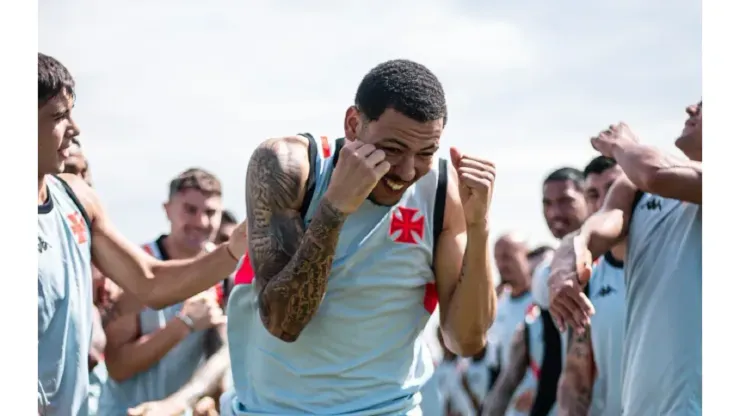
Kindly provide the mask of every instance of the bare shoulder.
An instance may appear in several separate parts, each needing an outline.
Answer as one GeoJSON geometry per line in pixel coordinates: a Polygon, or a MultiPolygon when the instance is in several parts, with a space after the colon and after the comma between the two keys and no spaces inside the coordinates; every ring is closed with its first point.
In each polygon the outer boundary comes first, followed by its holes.
{"type": "Polygon", "coordinates": [[[100,203],[96,193],[83,179],[76,175],[64,173],[58,175],[58,177],[67,183],[85,209],[87,214],[93,222],[102,215],[100,203]]]}
{"type": "Polygon", "coordinates": [[[266,140],[260,144],[251,156],[247,173],[247,198],[249,210],[272,208],[273,209],[299,209],[305,190],[304,184],[308,178],[310,167],[310,163],[308,159],[308,139],[301,136],[288,136],[266,140]]]}
{"type": "Polygon", "coordinates": [[[619,209],[623,211],[627,214],[631,214],[632,206],[638,191],[636,185],[624,174],[617,179],[611,187],[607,195],[602,211],[607,210],[619,209]]]}

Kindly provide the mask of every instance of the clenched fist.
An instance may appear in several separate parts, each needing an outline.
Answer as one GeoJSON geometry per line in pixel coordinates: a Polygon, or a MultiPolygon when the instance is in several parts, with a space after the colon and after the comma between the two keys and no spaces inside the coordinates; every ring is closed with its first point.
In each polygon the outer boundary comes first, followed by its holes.
{"type": "Polygon", "coordinates": [[[582,236],[576,236],[571,239],[565,239],[556,251],[550,266],[550,275],[548,279],[549,293],[549,311],[555,323],[561,331],[565,330],[566,325],[570,325],[578,333],[582,332],[590,323],[590,318],[595,312],[593,306],[582,289],[591,277],[592,257],[582,236]]]}
{"type": "Polygon", "coordinates": [[[453,147],[450,151],[451,162],[457,174],[459,182],[459,192],[464,211],[467,227],[481,225],[486,223],[493,192],[496,175],[496,169],[495,164],[485,159],[462,154],[459,150],[453,147]]]}
{"type": "Polygon", "coordinates": [[[591,138],[591,143],[594,149],[601,153],[604,157],[614,158],[614,149],[624,146],[625,144],[638,143],[637,137],[625,123],[621,122],[618,124],[612,125],[595,137],[591,138]]]}
{"type": "Polygon", "coordinates": [[[371,144],[366,144],[357,139],[346,144],[340,151],[337,163],[332,174],[325,196],[331,205],[344,214],[350,214],[356,211],[367,198],[380,180],[390,170],[390,164],[385,160],[386,156],[384,152],[371,144]]]}

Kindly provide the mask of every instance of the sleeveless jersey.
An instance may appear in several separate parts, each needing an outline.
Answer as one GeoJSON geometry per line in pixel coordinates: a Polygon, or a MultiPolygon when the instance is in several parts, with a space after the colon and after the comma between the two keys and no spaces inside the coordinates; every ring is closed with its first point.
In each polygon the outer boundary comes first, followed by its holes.
{"type": "MultiPolygon", "coordinates": [[[[440,161],[439,165],[412,185],[394,207],[378,206],[368,200],[346,220],[340,234],[325,296],[316,314],[295,342],[287,343],[269,334],[262,324],[257,306],[257,292],[250,279],[242,280],[238,271],[228,305],[228,335],[236,398],[231,404],[235,415],[297,415],[301,414],[344,415],[419,415],[420,389],[433,373],[433,365],[429,349],[420,335],[437,303],[433,265],[434,232],[436,195],[446,196],[446,185],[438,187],[438,173],[445,164],[440,161]]],[[[309,134],[309,160],[313,161],[306,190],[308,194],[302,210],[305,223],[309,223],[329,183],[342,139],[335,141],[322,137],[318,145],[309,134]]],[[[250,261],[243,261],[243,267],[251,268],[250,261]]]]}
{"type": "Polygon", "coordinates": [[[518,327],[524,320],[527,310],[533,302],[531,292],[526,292],[516,297],[511,297],[511,290],[507,288],[498,298],[496,317],[493,324],[488,332],[488,342],[491,358],[489,361],[492,365],[504,368],[507,366],[511,343],[515,332],[518,327]],[[496,359],[499,355],[501,358],[501,363],[496,359]]]}
{"type": "MultiPolygon", "coordinates": [[[[451,414],[470,415],[475,414],[474,407],[463,386],[461,379],[466,367],[465,363],[460,357],[453,360],[443,360],[435,370],[433,377],[430,381],[435,385],[439,392],[441,405],[440,412],[441,415],[446,415],[448,408],[451,414]]],[[[423,415],[428,416],[425,412],[423,415]]]]}
{"type": "MultiPolygon", "coordinates": [[[[126,380],[118,382],[109,377],[104,386],[99,402],[99,415],[111,415],[126,414],[127,409],[145,402],[164,399],[177,391],[191,380],[195,372],[206,360],[206,351],[205,347],[207,330],[193,332],[177,344],[160,360],[147,370],[138,373],[126,380]]],[[[144,308],[138,315],[141,336],[153,333],[163,328],[181,312],[184,303],[179,303],[160,310],[144,308]]],[[[162,260],[170,259],[163,246],[164,235],[156,240],[143,246],[144,250],[155,258],[162,260]]]]}
{"type": "Polygon", "coordinates": [[[702,409],[702,206],[645,193],[636,197],[628,237],[628,260],[625,265],[626,303],[622,396],[623,415],[701,415],[702,409]]]}
{"type": "Polygon", "coordinates": [[[471,393],[480,404],[484,403],[486,395],[492,390],[494,379],[498,374],[498,369],[487,362],[486,356],[479,359],[473,358],[467,358],[467,365],[463,374],[469,387],[471,393]]]}
{"type": "Polygon", "coordinates": [[[625,294],[625,284],[623,268],[623,263],[614,258],[610,253],[606,253],[593,268],[591,277],[588,284],[587,293],[594,307],[596,312],[591,318],[591,339],[597,373],[593,390],[590,416],[621,416],[621,392],[622,350],[624,335],[625,294]]]}
{"type": "Polygon", "coordinates": [[[48,197],[47,201],[38,207],[38,402],[40,415],[88,416],[88,355],[92,334],[92,307],[91,232],[89,219],[83,207],[67,184],[59,178],[47,175],[44,179],[48,197]]]}

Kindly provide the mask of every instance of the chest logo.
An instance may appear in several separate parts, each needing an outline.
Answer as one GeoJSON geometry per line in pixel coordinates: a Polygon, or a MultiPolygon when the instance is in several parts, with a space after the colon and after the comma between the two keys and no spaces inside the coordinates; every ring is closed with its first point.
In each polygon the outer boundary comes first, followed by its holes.
{"type": "Polygon", "coordinates": [[[76,238],[78,244],[83,244],[87,242],[86,227],[85,222],[82,217],[78,212],[75,212],[66,216],[69,223],[71,231],[76,238]]]}
{"type": "Polygon", "coordinates": [[[607,296],[616,292],[616,291],[612,286],[608,285],[601,287],[597,293],[598,298],[599,297],[603,297],[607,296]]]}
{"type": "Polygon", "coordinates": [[[396,211],[392,213],[392,217],[389,229],[389,235],[396,243],[417,244],[424,238],[424,215],[418,214],[420,210],[413,208],[399,207],[396,211]]]}
{"type": "Polygon", "coordinates": [[[643,204],[642,208],[650,211],[657,210],[661,211],[662,209],[662,205],[660,199],[656,198],[652,198],[647,201],[647,202],[643,204]]]}
{"type": "Polygon", "coordinates": [[[50,244],[46,241],[40,236],[38,236],[38,253],[40,254],[50,248],[50,244]]]}

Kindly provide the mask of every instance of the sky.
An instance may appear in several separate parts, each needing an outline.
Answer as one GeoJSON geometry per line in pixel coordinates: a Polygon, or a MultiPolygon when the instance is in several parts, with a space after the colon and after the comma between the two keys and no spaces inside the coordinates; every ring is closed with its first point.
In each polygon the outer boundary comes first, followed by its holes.
{"type": "Polygon", "coordinates": [[[612,123],[624,121],[631,125],[642,141],[673,152],[673,140],[683,128],[685,106],[701,99],[701,4],[700,0],[500,1],[465,0],[373,1],[164,0],[104,2],[89,0],[39,3],[39,50],[62,61],[77,79],[75,117],[82,130],[80,138],[91,163],[94,184],[113,221],[132,241],[145,242],[168,230],[162,204],[167,196],[167,183],[182,170],[195,166],[213,171],[224,182],[226,206],[244,219],[244,178],[251,151],[264,139],[308,131],[315,135],[342,136],[343,116],[363,75],[378,63],[395,58],[413,59],[429,67],[442,81],[448,100],[449,122],[441,141],[444,155],[452,144],[465,152],[489,158],[497,164],[498,172],[490,216],[493,234],[514,230],[528,234],[533,243],[552,241],[541,212],[542,180],[551,170],[568,165],[582,169],[595,154],[588,139],[612,123]]]}

